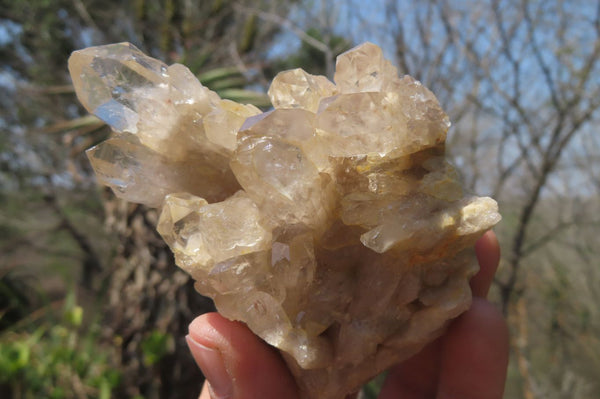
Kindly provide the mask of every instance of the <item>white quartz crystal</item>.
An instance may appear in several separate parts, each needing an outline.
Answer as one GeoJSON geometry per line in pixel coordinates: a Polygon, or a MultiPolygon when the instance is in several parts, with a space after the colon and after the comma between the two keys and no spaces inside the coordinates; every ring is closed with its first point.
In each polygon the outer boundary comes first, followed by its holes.
{"type": "Polygon", "coordinates": [[[117,196],[162,209],[157,229],[174,252],[177,264],[193,276],[198,292],[213,298],[218,310],[227,318],[244,321],[257,335],[280,350],[306,399],[340,399],[389,366],[410,356],[442,333],[447,323],[471,306],[470,277],[478,270],[473,247],[477,239],[500,220],[495,200],[464,194],[456,170],[445,160],[445,139],[450,122],[432,92],[409,76],[400,77],[377,45],[366,43],[338,56],[334,82],[298,69],[277,74],[268,92],[275,109],[264,114],[254,107],[220,99],[217,94],[202,86],[186,67],[177,64],[169,66],[147,56],[128,43],[77,50],[68,61],[78,97],[87,109],[112,126],[115,135],[87,152],[100,181],[112,188],[117,196]]]}

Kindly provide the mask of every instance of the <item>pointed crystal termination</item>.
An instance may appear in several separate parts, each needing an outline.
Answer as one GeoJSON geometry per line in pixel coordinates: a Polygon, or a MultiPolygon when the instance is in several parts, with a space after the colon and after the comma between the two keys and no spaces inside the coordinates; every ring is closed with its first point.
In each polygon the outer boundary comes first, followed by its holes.
{"type": "Polygon", "coordinates": [[[335,82],[341,93],[346,94],[350,93],[371,92],[384,92],[388,91],[390,83],[398,78],[396,69],[388,60],[384,58],[382,50],[377,45],[367,42],[344,53],[339,56],[336,63],[336,70],[334,78],[335,82]]]}
{"type": "Polygon", "coordinates": [[[174,252],[177,264],[194,277],[197,291],[212,298],[224,317],[245,322],[257,335],[280,350],[297,381],[303,399],[341,399],[381,371],[410,356],[444,332],[446,324],[470,306],[469,278],[478,270],[472,246],[482,234],[501,220],[495,200],[465,195],[455,169],[445,160],[445,141],[450,122],[432,92],[409,76],[400,77],[377,45],[366,43],[338,56],[334,81],[296,69],[278,74],[268,92],[275,109],[262,114],[257,108],[223,100],[200,84],[187,68],[178,64],[167,66],[126,43],[83,50],[73,54],[69,64],[78,95],[85,107],[111,125],[116,135],[87,152],[100,181],[125,199],[162,208],[157,229],[174,252]]]}
{"type": "Polygon", "coordinates": [[[87,153],[102,183],[112,188],[116,195],[127,200],[158,207],[166,195],[173,192],[187,192],[204,197],[210,201],[220,201],[233,194],[240,188],[229,166],[229,157],[233,149],[237,132],[246,117],[261,113],[256,107],[222,101],[217,94],[202,86],[195,76],[183,65],[176,64],[169,66],[146,55],[129,42],[89,48],[74,52],[69,60],[69,68],[78,97],[87,110],[106,122],[114,131],[114,138],[99,145],[87,153]],[[227,117],[214,117],[221,114],[232,115],[227,117]]]}
{"type": "Polygon", "coordinates": [[[233,189],[240,188],[230,169],[224,167],[218,168],[203,168],[197,166],[212,160],[216,164],[222,160],[217,154],[205,154],[200,158],[190,157],[186,160],[174,159],[156,152],[141,144],[136,136],[124,134],[111,138],[87,150],[86,153],[93,167],[99,182],[111,188],[116,195],[132,202],[140,203],[153,207],[159,207],[167,194],[175,192],[185,192],[204,196],[207,200],[216,201],[228,197],[233,189]]]}
{"type": "Polygon", "coordinates": [[[136,134],[138,119],[135,114],[136,95],[133,88],[157,86],[166,83],[166,77],[167,65],[160,61],[147,56],[134,46],[129,43],[120,43],[111,45],[82,50],[74,53],[69,60],[69,68],[73,83],[77,90],[78,97],[84,107],[117,130],[136,134]]]}
{"type": "Polygon", "coordinates": [[[317,112],[320,100],[337,94],[337,87],[325,77],[312,75],[307,73],[301,69],[295,69],[279,73],[274,79],[269,90],[269,95],[272,103],[275,108],[301,108],[313,112],[317,112]]]}

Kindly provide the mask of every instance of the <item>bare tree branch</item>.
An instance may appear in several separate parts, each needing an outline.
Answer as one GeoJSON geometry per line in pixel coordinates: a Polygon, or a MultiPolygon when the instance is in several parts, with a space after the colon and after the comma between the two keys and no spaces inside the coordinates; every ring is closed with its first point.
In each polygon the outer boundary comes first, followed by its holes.
{"type": "Polygon", "coordinates": [[[334,55],[332,50],[328,45],[309,35],[303,30],[297,27],[288,19],[278,15],[253,8],[244,6],[240,4],[236,4],[236,9],[241,12],[246,14],[255,15],[266,21],[272,22],[296,35],[301,41],[320,51],[325,55],[327,75],[332,78],[334,71],[334,55]]]}

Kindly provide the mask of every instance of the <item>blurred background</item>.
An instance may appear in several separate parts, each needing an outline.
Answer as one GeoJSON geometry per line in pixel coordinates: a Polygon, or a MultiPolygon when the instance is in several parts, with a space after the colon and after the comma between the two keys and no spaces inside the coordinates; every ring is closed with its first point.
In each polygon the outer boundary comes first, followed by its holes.
{"type": "MultiPolygon", "coordinates": [[[[190,398],[198,396],[202,379],[184,343],[188,323],[197,315],[212,309],[212,304],[195,293],[188,277],[174,266],[172,257],[155,230],[156,212],[121,200],[96,184],[83,150],[105,139],[111,132],[82,109],[74,95],[66,64],[71,51],[88,46],[127,41],[166,63],[183,63],[222,97],[267,108],[266,88],[277,71],[297,67],[332,78],[336,55],[366,40],[379,44],[401,72],[418,78],[436,94],[453,122],[447,146],[471,191],[498,199],[504,219],[497,228],[504,256],[491,295],[508,319],[512,336],[506,398],[600,398],[600,64],[600,2],[588,0],[437,0],[417,1],[200,0],[0,0],[0,398],[190,398]]],[[[366,397],[376,397],[377,381],[364,388],[366,397]]]]}

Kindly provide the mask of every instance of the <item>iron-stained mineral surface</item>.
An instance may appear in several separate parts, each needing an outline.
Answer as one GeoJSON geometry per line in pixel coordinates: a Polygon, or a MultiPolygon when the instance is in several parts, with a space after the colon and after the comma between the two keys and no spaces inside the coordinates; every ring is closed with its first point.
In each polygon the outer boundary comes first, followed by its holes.
{"type": "Polygon", "coordinates": [[[445,137],[451,123],[432,93],[409,75],[401,77],[375,44],[366,43],[338,56],[334,82],[298,69],[277,74],[268,92],[275,109],[264,113],[253,106],[226,101],[202,85],[184,65],[168,65],[147,56],[128,42],[76,51],[68,62],[79,100],[91,112],[111,126],[115,135],[87,152],[99,180],[122,198],[161,209],[158,230],[174,253],[177,264],[193,276],[198,292],[212,298],[222,316],[245,322],[254,333],[280,350],[306,399],[340,399],[389,366],[412,355],[442,333],[447,323],[470,307],[471,295],[468,280],[478,270],[473,248],[476,239],[500,220],[495,200],[464,194],[455,169],[445,159],[445,137]]]}

